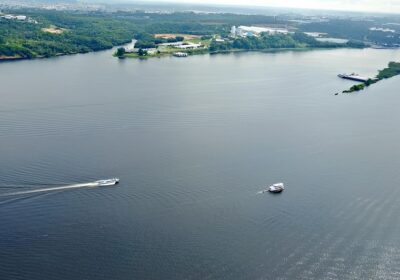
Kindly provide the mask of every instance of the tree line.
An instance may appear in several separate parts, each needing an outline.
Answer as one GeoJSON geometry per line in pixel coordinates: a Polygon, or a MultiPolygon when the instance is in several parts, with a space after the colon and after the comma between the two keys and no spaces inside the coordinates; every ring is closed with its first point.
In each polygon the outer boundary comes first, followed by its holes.
{"type": "Polygon", "coordinates": [[[213,52],[224,51],[233,49],[250,50],[279,49],[277,48],[334,48],[347,46],[348,47],[364,47],[363,42],[350,41],[346,44],[341,44],[329,42],[321,42],[312,37],[300,32],[290,33],[286,34],[280,33],[273,34],[263,33],[259,36],[241,37],[221,42],[214,40],[213,39],[210,45],[210,51],[213,52]]]}

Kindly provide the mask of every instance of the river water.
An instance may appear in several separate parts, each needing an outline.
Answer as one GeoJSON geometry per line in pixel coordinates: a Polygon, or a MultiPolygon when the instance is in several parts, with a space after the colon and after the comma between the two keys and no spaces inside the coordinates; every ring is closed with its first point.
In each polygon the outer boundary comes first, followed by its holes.
{"type": "Polygon", "coordinates": [[[398,279],[400,275],[400,110],[399,77],[383,81],[358,94],[334,95],[354,84],[335,77],[339,72],[357,72],[363,76],[372,76],[390,61],[400,59],[400,50],[359,50],[340,49],[303,52],[249,53],[141,60],[112,58],[110,51],[49,59],[0,63],[0,279],[58,279],[122,280],[135,279],[398,279]],[[29,191],[83,183],[118,176],[122,182],[118,187],[64,189],[46,192],[29,191]],[[258,194],[265,186],[281,181],[285,183],[287,189],[281,195],[258,194]]]}

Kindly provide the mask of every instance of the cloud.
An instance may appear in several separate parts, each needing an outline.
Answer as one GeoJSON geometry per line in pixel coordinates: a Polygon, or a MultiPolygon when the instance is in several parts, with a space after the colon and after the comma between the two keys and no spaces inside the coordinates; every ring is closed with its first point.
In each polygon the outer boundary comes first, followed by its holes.
{"type": "MultiPolygon", "coordinates": [[[[279,0],[189,0],[172,0],[170,1],[183,3],[194,2],[208,4],[228,4],[235,5],[258,6],[283,7],[288,7],[310,9],[321,9],[346,10],[376,12],[381,12],[400,13],[400,0],[287,0],[283,1],[279,0]]],[[[163,0],[168,1],[170,0],[163,0]]]]}

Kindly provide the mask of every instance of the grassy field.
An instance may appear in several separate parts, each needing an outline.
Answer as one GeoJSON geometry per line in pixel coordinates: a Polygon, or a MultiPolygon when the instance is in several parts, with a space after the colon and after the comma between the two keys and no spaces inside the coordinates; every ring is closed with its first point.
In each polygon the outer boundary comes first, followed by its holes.
{"type": "Polygon", "coordinates": [[[123,56],[126,58],[139,58],[143,59],[155,57],[159,57],[171,55],[177,52],[184,52],[190,54],[188,55],[201,54],[208,53],[210,44],[212,39],[202,39],[202,36],[183,34],[157,34],[153,37],[158,38],[174,38],[177,36],[181,36],[185,38],[183,43],[192,44],[201,44],[205,47],[203,48],[187,50],[178,48],[173,46],[161,45],[157,46],[157,53],[148,54],[141,56],[137,53],[127,53],[123,56]]]}
{"type": "Polygon", "coordinates": [[[166,34],[155,34],[154,37],[157,38],[164,38],[166,39],[171,38],[182,37],[186,40],[198,39],[202,37],[200,35],[184,34],[164,33],[166,34]]]}

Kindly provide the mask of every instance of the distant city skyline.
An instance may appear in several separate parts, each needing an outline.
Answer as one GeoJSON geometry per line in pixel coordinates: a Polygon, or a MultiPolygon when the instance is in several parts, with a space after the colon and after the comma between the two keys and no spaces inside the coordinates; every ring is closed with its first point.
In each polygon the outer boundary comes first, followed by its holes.
{"type": "Polygon", "coordinates": [[[158,0],[164,2],[188,3],[209,4],[234,5],[251,6],[279,7],[288,8],[318,9],[330,10],[353,11],[373,12],[392,13],[400,13],[400,0],[378,0],[380,1],[372,0],[304,0],[300,1],[296,0],[286,0],[284,1],[270,0],[198,0],[158,0]]]}

